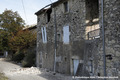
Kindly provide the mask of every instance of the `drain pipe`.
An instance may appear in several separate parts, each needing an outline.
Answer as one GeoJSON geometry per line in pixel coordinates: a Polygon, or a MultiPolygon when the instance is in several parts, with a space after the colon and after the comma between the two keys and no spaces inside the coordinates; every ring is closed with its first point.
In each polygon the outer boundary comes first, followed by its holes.
{"type": "MultiPolygon", "coordinates": [[[[104,72],[104,77],[107,77],[106,76],[106,59],[105,46],[105,36],[104,23],[104,0],[101,0],[101,10],[102,22],[102,32],[103,44],[103,62],[104,66],[103,64],[104,72]]],[[[106,80],[105,78],[103,79],[106,80]]]]}

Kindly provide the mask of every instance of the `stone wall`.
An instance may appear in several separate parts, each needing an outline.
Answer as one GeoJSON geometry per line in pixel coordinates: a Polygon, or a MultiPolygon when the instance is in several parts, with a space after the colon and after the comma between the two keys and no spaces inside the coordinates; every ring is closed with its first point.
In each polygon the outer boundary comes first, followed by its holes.
{"type": "MultiPolygon", "coordinates": [[[[105,35],[105,47],[106,55],[110,55],[112,56],[112,60],[108,59],[110,57],[106,57],[106,66],[107,76],[119,76],[120,78],[119,74],[120,76],[119,72],[120,74],[120,70],[119,68],[120,64],[119,60],[120,62],[120,49],[119,51],[120,46],[119,42],[120,36],[119,37],[120,31],[119,27],[120,25],[120,8],[119,10],[120,6],[120,1],[118,0],[104,0],[104,19],[105,35]]],[[[101,58],[99,67],[101,67],[101,75],[103,75],[103,70],[102,68],[103,64],[101,60],[104,60],[101,58]]],[[[102,55],[102,45],[99,51],[99,55],[102,55]]],[[[101,7],[100,10],[101,12],[101,7]]],[[[116,80],[115,78],[114,80],[116,80]]],[[[101,3],[100,4],[101,6],[101,3]]],[[[100,17],[101,19],[101,16],[100,17]]]]}
{"type": "MultiPolygon", "coordinates": [[[[103,50],[102,37],[92,40],[86,40],[86,27],[92,27],[96,25],[97,23],[97,29],[100,25],[100,29],[101,31],[101,0],[99,0],[99,4],[96,3],[98,2],[97,0],[91,1],[93,3],[89,4],[85,2],[90,2],[90,0],[68,0],[69,6],[69,12],[65,13],[64,10],[64,6],[62,3],[53,8],[52,9],[51,17],[49,22],[46,22],[46,13],[44,13],[38,16],[39,20],[38,25],[37,44],[37,62],[38,66],[41,66],[50,70],[53,70],[54,60],[54,33],[55,35],[54,26],[54,9],[56,12],[57,34],[59,34],[59,40],[57,40],[57,53],[56,58],[57,56],[56,71],[58,72],[68,74],[73,74],[73,61],[71,60],[75,59],[84,60],[84,67],[82,71],[85,71],[85,73],[83,73],[83,75],[87,73],[88,76],[92,75],[97,76],[104,76],[103,73],[103,50]],[[65,26],[69,26],[70,37],[69,35],[70,40],[69,44],[64,44],[63,41],[63,27],[65,26]],[[46,27],[47,33],[47,43],[43,43],[42,40],[42,36],[41,27],[46,27]],[[90,62],[92,59],[92,69],[93,67],[92,74],[88,68],[91,66],[90,62]],[[90,22],[87,26],[86,21],[87,19],[90,22]],[[94,22],[94,21],[97,17],[97,21],[94,22]],[[92,8],[88,7],[92,5],[92,8]]],[[[106,62],[107,76],[119,76],[120,74],[120,68],[119,70],[120,62],[120,49],[119,51],[120,45],[120,28],[119,30],[120,22],[120,17],[119,19],[120,11],[120,5],[119,7],[120,1],[118,0],[104,0],[104,16],[105,36],[105,47],[106,55],[110,55],[112,56],[112,60],[109,60],[107,56],[106,58],[106,62]]],[[[101,32],[100,35],[101,37],[102,35],[102,31],[99,32],[101,32]]]]}
{"type": "MultiPolygon", "coordinates": [[[[118,75],[120,79],[120,70],[119,68],[120,64],[119,59],[120,61],[120,52],[119,50],[120,46],[119,41],[120,35],[119,37],[120,30],[119,28],[120,24],[120,20],[118,16],[120,15],[120,11],[119,7],[120,1],[116,0],[113,1],[109,0],[104,0],[104,19],[105,35],[105,44],[106,60],[106,70],[107,76],[111,76],[112,77],[116,76],[117,77],[118,75]],[[109,58],[110,54],[112,58],[112,59],[109,58]]],[[[93,71],[91,75],[98,76],[104,76],[103,61],[103,52],[102,35],[102,29],[100,29],[101,31],[100,36],[101,36],[100,38],[93,41],[94,40],[90,41],[87,41],[86,45],[90,45],[90,48],[89,46],[85,47],[87,49],[85,49],[86,51],[84,55],[85,55],[84,58],[84,67],[87,71],[85,72],[89,72],[90,71],[86,69],[88,68],[87,67],[89,68],[89,60],[86,60],[92,58],[93,62],[92,64],[93,68],[93,71]],[[95,50],[94,48],[95,46],[95,50]]],[[[99,2],[99,15],[100,23],[99,21],[100,28],[102,28],[101,23],[101,0],[99,2]]],[[[111,79],[113,80],[120,80],[118,79],[111,79]]],[[[106,79],[109,80],[110,80],[110,79],[106,79]]]]}
{"type": "Polygon", "coordinates": [[[43,69],[44,68],[46,68],[50,70],[53,70],[54,60],[54,27],[54,9],[56,12],[56,16],[57,30],[57,34],[60,34],[60,39],[61,40],[57,41],[57,52],[56,56],[57,58],[56,67],[56,71],[62,73],[69,74],[73,72],[71,68],[72,64],[72,59],[76,59],[76,55],[77,57],[77,59],[83,59],[84,47],[84,41],[83,41],[85,37],[85,5],[85,1],[83,0],[78,0],[80,1],[74,0],[69,0],[68,3],[69,8],[69,12],[64,12],[64,5],[62,4],[60,4],[53,8],[52,9],[51,17],[49,22],[47,24],[46,21],[46,15],[45,13],[38,16],[39,20],[38,25],[38,29],[37,46],[37,54],[38,56],[37,63],[39,67],[42,64],[43,69]],[[63,41],[63,27],[65,26],[69,26],[70,37],[69,35],[70,40],[69,44],[64,44],[63,41]],[[41,27],[44,27],[45,25],[47,32],[47,43],[43,43],[41,38],[42,33],[41,32],[41,27]],[[40,58],[39,60],[40,56],[42,56],[41,59],[40,58]]]}
{"type": "Polygon", "coordinates": [[[90,1],[91,0],[86,0],[86,30],[85,28],[86,32],[86,39],[94,39],[95,36],[96,38],[99,34],[99,27],[100,29],[99,24],[99,1],[98,0],[94,0],[90,1]],[[96,30],[96,31],[95,32],[95,30],[96,30]],[[93,31],[94,31],[94,32],[93,33],[93,31]]]}

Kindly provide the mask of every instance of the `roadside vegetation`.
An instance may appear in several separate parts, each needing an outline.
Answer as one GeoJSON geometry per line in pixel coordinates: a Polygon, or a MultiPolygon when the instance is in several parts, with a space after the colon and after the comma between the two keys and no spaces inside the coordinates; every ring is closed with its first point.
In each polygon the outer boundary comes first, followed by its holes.
{"type": "Polygon", "coordinates": [[[0,15],[0,52],[3,53],[6,51],[8,52],[9,56],[10,59],[18,63],[19,63],[23,64],[21,65],[27,67],[35,66],[35,52],[34,48],[36,44],[36,33],[32,33],[32,32],[26,29],[27,30],[23,30],[24,27],[25,29],[25,23],[23,19],[22,19],[18,13],[19,12],[14,12],[11,10],[7,10],[7,9],[1,14],[0,15]]]}
{"type": "Polygon", "coordinates": [[[0,74],[0,80],[8,80],[8,78],[3,75],[5,74],[1,73],[0,74]]]}

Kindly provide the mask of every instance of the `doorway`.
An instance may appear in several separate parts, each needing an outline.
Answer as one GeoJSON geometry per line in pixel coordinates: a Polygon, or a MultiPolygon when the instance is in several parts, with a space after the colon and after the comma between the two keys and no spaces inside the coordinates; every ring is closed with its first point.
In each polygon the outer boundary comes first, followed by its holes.
{"type": "Polygon", "coordinates": [[[79,64],[79,60],[77,59],[73,59],[73,67],[74,77],[76,75],[78,68],[79,64]]]}

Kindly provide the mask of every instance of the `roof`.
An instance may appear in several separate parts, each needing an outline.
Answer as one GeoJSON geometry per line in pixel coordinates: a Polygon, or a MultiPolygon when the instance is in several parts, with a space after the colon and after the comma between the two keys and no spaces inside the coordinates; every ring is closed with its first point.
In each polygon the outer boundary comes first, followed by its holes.
{"type": "Polygon", "coordinates": [[[29,30],[36,29],[38,27],[36,25],[28,28],[29,30]]]}
{"type": "Polygon", "coordinates": [[[36,11],[35,15],[39,15],[43,13],[44,12],[45,12],[53,7],[55,7],[60,4],[68,0],[59,0],[46,6],[41,9],[37,12],[36,11]],[[48,7],[49,7],[49,8],[48,9],[48,7]]]}
{"type": "Polygon", "coordinates": [[[30,30],[38,28],[36,27],[38,26],[34,25],[27,28],[22,29],[24,30],[30,30]]]}

